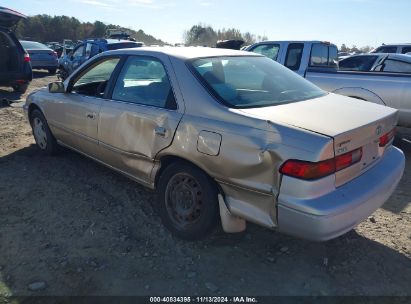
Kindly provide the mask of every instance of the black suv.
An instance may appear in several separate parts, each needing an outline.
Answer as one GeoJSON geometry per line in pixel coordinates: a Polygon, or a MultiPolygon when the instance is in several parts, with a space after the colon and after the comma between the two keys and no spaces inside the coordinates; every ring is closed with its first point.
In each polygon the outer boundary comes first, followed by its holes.
{"type": "Polygon", "coordinates": [[[29,83],[32,79],[32,70],[29,56],[24,49],[12,31],[12,29],[22,18],[26,18],[25,16],[15,11],[0,6],[0,82],[0,86],[11,86],[16,92],[24,93],[27,89],[29,83]]]}

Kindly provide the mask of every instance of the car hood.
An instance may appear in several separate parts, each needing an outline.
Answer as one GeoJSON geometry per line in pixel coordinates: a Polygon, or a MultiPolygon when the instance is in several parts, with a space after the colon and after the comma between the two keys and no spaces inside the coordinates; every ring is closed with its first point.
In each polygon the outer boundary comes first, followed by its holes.
{"type": "Polygon", "coordinates": [[[26,18],[28,18],[26,16],[20,13],[10,9],[3,7],[0,6],[0,26],[7,28],[10,28],[18,23],[21,19],[26,18]]]}
{"type": "Polygon", "coordinates": [[[281,123],[290,125],[332,137],[335,137],[350,130],[359,128],[374,122],[382,120],[388,116],[395,116],[397,110],[392,108],[331,93],[330,93],[322,97],[298,102],[268,107],[241,109],[242,112],[252,116],[256,116],[275,123],[281,123]]]}

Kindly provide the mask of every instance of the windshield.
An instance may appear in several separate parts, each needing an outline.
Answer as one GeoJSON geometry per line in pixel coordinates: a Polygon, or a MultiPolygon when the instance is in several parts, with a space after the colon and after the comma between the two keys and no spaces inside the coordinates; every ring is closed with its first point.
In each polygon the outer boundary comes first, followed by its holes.
{"type": "Polygon", "coordinates": [[[24,49],[33,50],[49,50],[49,48],[45,45],[37,42],[27,41],[20,41],[24,49]]]}
{"type": "Polygon", "coordinates": [[[216,98],[229,107],[238,108],[247,108],[271,106],[315,98],[325,95],[326,93],[313,84],[298,75],[287,68],[265,57],[238,56],[236,57],[224,57],[202,58],[191,61],[192,66],[199,78],[216,98]]]}

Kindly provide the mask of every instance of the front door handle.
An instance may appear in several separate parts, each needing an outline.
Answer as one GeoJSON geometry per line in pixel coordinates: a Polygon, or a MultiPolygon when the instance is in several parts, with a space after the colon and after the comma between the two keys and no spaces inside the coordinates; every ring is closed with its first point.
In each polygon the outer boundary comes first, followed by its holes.
{"type": "Polygon", "coordinates": [[[87,115],[87,118],[94,120],[96,117],[96,113],[87,113],[86,117],[87,115]]]}
{"type": "Polygon", "coordinates": [[[160,136],[165,137],[167,132],[166,128],[162,127],[156,127],[155,130],[155,134],[160,136]]]}

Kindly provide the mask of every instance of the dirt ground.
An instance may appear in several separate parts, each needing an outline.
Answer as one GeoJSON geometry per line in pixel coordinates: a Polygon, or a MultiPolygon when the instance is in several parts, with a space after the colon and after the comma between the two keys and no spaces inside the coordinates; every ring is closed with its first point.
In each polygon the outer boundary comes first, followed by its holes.
{"type": "MultiPolygon", "coordinates": [[[[67,150],[57,157],[44,157],[39,154],[19,102],[24,97],[0,87],[0,99],[7,98],[16,101],[12,106],[0,105],[0,296],[23,295],[263,295],[411,295],[411,140],[411,131],[405,130],[405,139],[399,145],[407,157],[406,170],[399,187],[385,205],[353,231],[337,239],[322,244],[300,240],[249,224],[246,233],[236,235],[224,234],[220,229],[207,239],[200,242],[186,242],[174,238],[163,228],[154,206],[155,197],[154,193],[118,174],[76,153],[67,150]]],[[[30,90],[43,86],[56,78],[37,72],[30,90]]]]}

